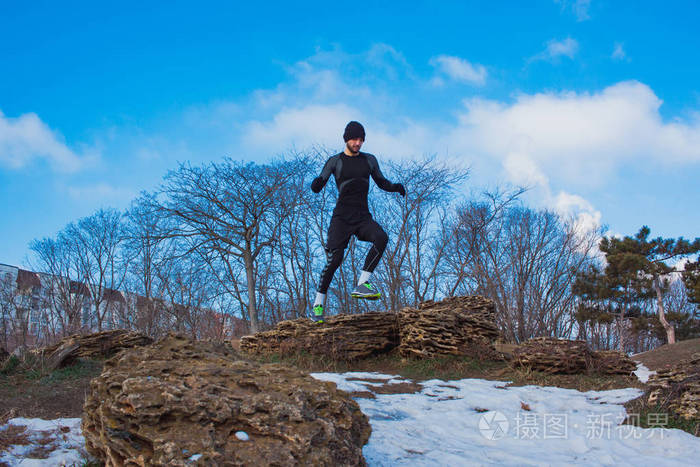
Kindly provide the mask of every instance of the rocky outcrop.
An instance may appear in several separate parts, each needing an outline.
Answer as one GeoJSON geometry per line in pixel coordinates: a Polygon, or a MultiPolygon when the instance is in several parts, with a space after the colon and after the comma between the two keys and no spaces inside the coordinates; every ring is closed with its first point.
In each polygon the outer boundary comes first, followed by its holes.
{"type": "Polygon", "coordinates": [[[477,318],[490,323],[495,323],[496,319],[496,312],[495,303],[491,299],[478,295],[472,295],[470,296],[465,296],[449,297],[437,302],[430,300],[422,302],[418,305],[418,310],[449,310],[466,312],[472,317],[477,318]]]}
{"type": "Polygon", "coordinates": [[[253,354],[270,353],[281,353],[305,351],[317,355],[325,355],[337,360],[355,360],[386,352],[396,347],[399,339],[397,315],[393,313],[372,312],[358,315],[341,315],[328,317],[322,325],[307,319],[300,319],[281,322],[272,330],[241,338],[240,350],[253,354]]]}
{"type": "Polygon", "coordinates": [[[669,369],[661,369],[651,376],[647,383],[650,388],[647,395],[649,405],[658,405],[662,407],[667,407],[680,417],[689,420],[700,420],[700,353],[696,353],[690,359],[681,362],[669,369]]]}
{"type": "Polygon", "coordinates": [[[400,344],[399,349],[402,356],[424,358],[442,355],[457,355],[472,354],[478,347],[478,353],[489,352],[492,358],[499,355],[493,348],[493,343],[500,335],[495,323],[495,306],[493,301],[480,296],[449,297],[441,302],[430,301],[421,303],[417,308],[404,308],[399,314],[400,344]]]}
{"type": "Polygon", "coordinates": [[[176,335],[170,335],[154,344],[126,350],[106,362],[103,373],[92,381],[85,405],[82,426],[88,452],[108,465],[239,465],[317,465],[336,466],[365,465],[361,447],[368,441],[371,430],[366,416],[362,414],[357,403],[330,383],[318,381],[293,369],[275,365],[263,365],[243,360],[229,345],[193,341],[176,335]]]}
{"type": "Polygon", "coordinates": [[[616,350],[604,350],[602,351],[593,351],[590,355],[590,369],[598,374],[611,375],[621,375],[630,376],[636,369],[636,364],[628,356],[621,352],[616,350]]]}
{"type": "Polygon", "coordinates": [[[441,355],[478,354],[482,357],[485,351],[490,358],[502,358],[502,354],[494,350],[493,343],[499,335],[495,322],[495,306],[491,300],[478,296],[451,297],[439,302],[429,301],[421,303],[417,308],[405,308],[398,313],[386,312],[373,312],[364,314],[331,316],[320,325],[307,319],[281,322],[272,330],[241,338],[240,349],[250,354],[296,352],[303,351],[336,359],[354,360],[388,352],[399,346],[402,356],[423,358],[441,355]]]}
{"type": "Polygon", "coordinates": [[[74,335],[64,338],[56,344],[45,348],[40,351],[45,360],[45,368],[54,369],[67,364],[78,358],[104,359],[112,356],[121,350],[152,343],[153,339],[142,334],[125,330],[111,330],[85,335],[74,335]]]}
{"type": "Polygon", "coordinates": [[[533,338],[518,346],[513,353],[513,362],[517,365],[534,370],[552,374],[570,374],[585,373],[588,369],[590,354],[585,341],[559,339],[551,337],[539,337],[533,338]]]}
{"type": "Polygon", "coordinates": [[[539,337],[531,339],[516,347],[513,353],[513,361],[515,365],[550,374],[578,374],[594,372],[603,375],[631,375],[636,368],[636,364],[623,353],[616,351],[591,351],[585,341],[560,339],[552,337],[539,337]]]}

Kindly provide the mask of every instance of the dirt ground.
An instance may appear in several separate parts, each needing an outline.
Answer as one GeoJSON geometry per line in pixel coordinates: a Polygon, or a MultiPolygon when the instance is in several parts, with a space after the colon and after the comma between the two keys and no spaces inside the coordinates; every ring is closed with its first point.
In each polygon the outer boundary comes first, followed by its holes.
{"type": "Polygon", "coordinates": [[[677,342],[674,344],[667,344],[650,351],[638,354],[631,357],[633,360],[638,361],[645,365],[648,369],[656,371],[661,369],[668,368],[683,360],[687,360],[695,353],[700,353],[700,338],[677,342]]]}
{"type": "Polygon", "coordinates": [[[44,375],[35,371],[20,371],[6,375],[0,374],[0,424],[5,423],[7,419],[17,417],[52,419],[67,417],[73,418],[82,416],[82,408],[91,380],[102,371],[102,362],[89,360],[83,360],[69,367],[44,375]]]}

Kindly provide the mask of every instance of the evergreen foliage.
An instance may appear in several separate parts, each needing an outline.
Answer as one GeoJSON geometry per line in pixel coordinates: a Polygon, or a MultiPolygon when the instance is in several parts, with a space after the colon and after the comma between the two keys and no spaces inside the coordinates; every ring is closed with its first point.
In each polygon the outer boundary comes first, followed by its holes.
{"type": "Polygon", "coordinates": [[[690,262],[686,264],[683,274],[683,281],[688,291],[688,295],[691,302],[695,303],[700,311],[700,259],[698,259],[694,262],[690,262]]]}
{"type": "MultiPolygon", "coordinates": [[[[600,251],[605,255],[605,265],[602,269],[592,267],[578,275],[573,290],[580,300],[576,315],[580,327],[584,331],[592,326],[615,324],[619,337],[619,350],[625,350],[625,335],[638,336],[641,332],[673,343],[677,329],[679,338],[690,338],[700,331],[700,326],[692,315],[673,311],[665,312],[663,299],[670,286],[671,274],[680,272],[671,262],[697,254],[700,249],[700,237],[691,242],[682,238],[674,239],[657,238],[649,239],[650,229],[644,225],[636,235],[622,238],[604,237],[599,244],[600,251]],[[656,300],[656,316],[648,313],[651,300],[656,300]]],[[[700,271],[690,263],[683,276],[690,297],[697,303],[700,271]]]]}

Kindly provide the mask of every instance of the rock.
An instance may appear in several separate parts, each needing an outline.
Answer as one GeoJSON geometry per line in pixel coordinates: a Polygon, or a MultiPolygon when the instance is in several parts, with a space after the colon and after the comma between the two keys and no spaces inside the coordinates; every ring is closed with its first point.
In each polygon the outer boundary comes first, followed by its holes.
{"type": "Polygon", "coordinates": [[[109,357],[121,350],[152,343],[153,339],[140,333],[123,330],[110,330],[87,335],[75,335],[64,338],[55,345],[44,348],[40,352],[46,360],[45,366],[49,369],[53,369],[64,366],[77,358],[87,358],[100,359],[109,357]]]}
{"type": "Polygon", "coordinates": [[[649,387],[647,398],[649,404],[668,408],[682,418],[689,420],[700,420],[700,353],[696,353],[689,359],[681,362],[670,368],[658,370],[656,374],[651,375],[647,383],[649,387]]]}
{"type": "Polygon", "coordinates": [[[332,383],[318,381],[296,370],[276,365],[263,365],[243,360],[229,345],[192,341],[182,336],[171,335],[151,345],[125,350],[106,362],[102,374],[93,380],[85,403],[82,427],[88,452],[109,466],[116,465],[286,465],[365,465],[361,447],[368,441],[371,431],[367,418],[351,398],[332,383]]]}
{"type": "Polygon", "coordinates": [[[607,350],[603,351],[594,351],[590,353],[590,369],[600,374],[611,375],[623,375],[630,376],[636,369],[636,364],[625,354],[616,350],[607,350]]]}
{"type": "Polygon", "coordinates": [[[631,375],[636,368],[636,364],[623,353],[613,350],[591,351],[585,341],[560,339],[551,337],[538,337],[529,340],[513,349],[513,360],[514,364],[534,370],[552,374],[580,374],[593,372],[605,375],[631,375]]]}
{"type": "Polygon", "coordinates": [[[513,351],[513,360],[516,365],[527,367],[533,370],[554,374],[574,374],[587,372],[590,363],[590,352],[585,341],[559,339],[551,337],[535,337],[520,345],[513,351]]]}
{"type": "Polygon", "coordinates": [[[488,322],[492,323],[496,323],[496,312],[495,303],[491,299],[478,295],[473,295],[469,296],[464,296],[450,297],[437,302],[430,300],[422,302],[418,305],[418,309],[423,310],[438,310],[440,309],[468,311],[468,314],[473,317],[478,317],[488,322]]]}
{"type": "Polygon", "coordinates": [[[280,322],[275,329],[240,338],[240,350],[251,354],[296,352],[303,351],[336,359],[355,360],[391,351],[398,346],[403,356],[422,357],[451,354],[468,354],[502,360],[503,355],[495,351],[493,343],[499,336],[495,321],[495,305],[491,300],[478,296],[450,297],[439,302],[427,301],[419,304],[417,308],[405,308],[398,314],[387,312],[375,312],[356,315],[341,315],[328,317],[325,323],[320,325],[307,319],[280,322]]]}
{"type": "Polygon", "coordinates": [[[355,360],[390,351],[398,345],[399,337],[397,314],[388,312],[372,312],[364,314],[330,316],[321,325],[308,319],[300,319],[280,322],[273,330],[258,333],[252,336],[241,337],[240,350],[252,354],[297,352],[304,351],[317,355],[326,355],[335,360],[355,360]]]}
{"type": "Polygon", "coordinates": [[[495,323],[495,306],[492,300],[479,296],[464,296],[462,297],[451,297],[439,302],[430,301],[421,303],[417,308],[406,307],[399,313],[400,341],[399,349],[402,356],[425,358],[440,355],[461,355],[487,352],[489,358],[499,358],[500,354],[494,350],[493,344],[500,334],[495,323]]]}

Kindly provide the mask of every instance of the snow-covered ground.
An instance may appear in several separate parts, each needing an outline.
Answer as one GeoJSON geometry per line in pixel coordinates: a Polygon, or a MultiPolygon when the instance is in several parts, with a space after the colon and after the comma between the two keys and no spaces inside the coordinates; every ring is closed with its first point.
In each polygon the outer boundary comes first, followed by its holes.
{"type": "Polygon", "coordinates": [[[10,429],[12,424],[16,427],[25,427],[20,436],[26,435],[27,444],[20,444],[12,446],[0,455],[0,466],[4,463],[11,466],[19,465],[24,467],[37,466],[63,466],[82,465],[87,456],[85,451],[83,438],[79,418],[65,418],[50,420],[19,418],[15,418],[8,421],[6,425],[0,426],[0,432],[10,429]]]}
{"type": "MultiPolygon", "coordinates": [[[[423,465],[563,465],[570,464],[593,465],[648,465],[663,466],[696,465],[700,455],[700,439],[678,429],[645,429],[619,424],[627,415],[622,403],[642,395],[639,389],[580,392],[576,390],[540,386],[506,387],[507,383],[475,379],[454,381],[433,380],[422,383],[423,390],[414,394],[376,394],[375,399],[357,399],[364,413],[370,418],[373,433],[363,452],[370,466],[423,465]]],[[[311,375],[319,379],[335,382],[340,389],[351,391],[371,391],[376,384],[364,384],[355,378],[388,379],[398,380],[395,376],[360,373],[321,373],[311,375]]],[[[664,426],[663,417],[659,416],[659,425],[664,426]]]]}
{"type": "MultiPolygon", "coordinates": [[[[620,424],[627,414],[622,404],[641,395],[640,389],[579,392],[575,390],[536,386],[506,387],[507,382],[467,379],[456,381],[433,380],[421,383],[421,391],[411,394],[377,394],[375,389],[381,385],[407,381],[398,376],[369,373],[352,372],[343,374],[331,373],[313,373],[315,378],[336,383],[341,390],[375,393],[375,398],[356,398],[372,426],[372,436],[363,451],[369,466],[500,465],[646,465],[665,466],[696,465],[700,455],[700,439],[680,430],[660,428],[646,429],[620,424]]],[[[28,426],[28,432],[37,433],[52,429],[58,438],[49,459],[35,460],[26,458],[33,448],[16,446],[0,457],[0,463],[25,466],[80,464],[84,456],[84,448],[78,419],[61,419],[48,422],[34,419],[12,419],[11,424],[28,426]]],[[[666,423],[660,414],[657,424],[662,427],[666,423]]]]}

